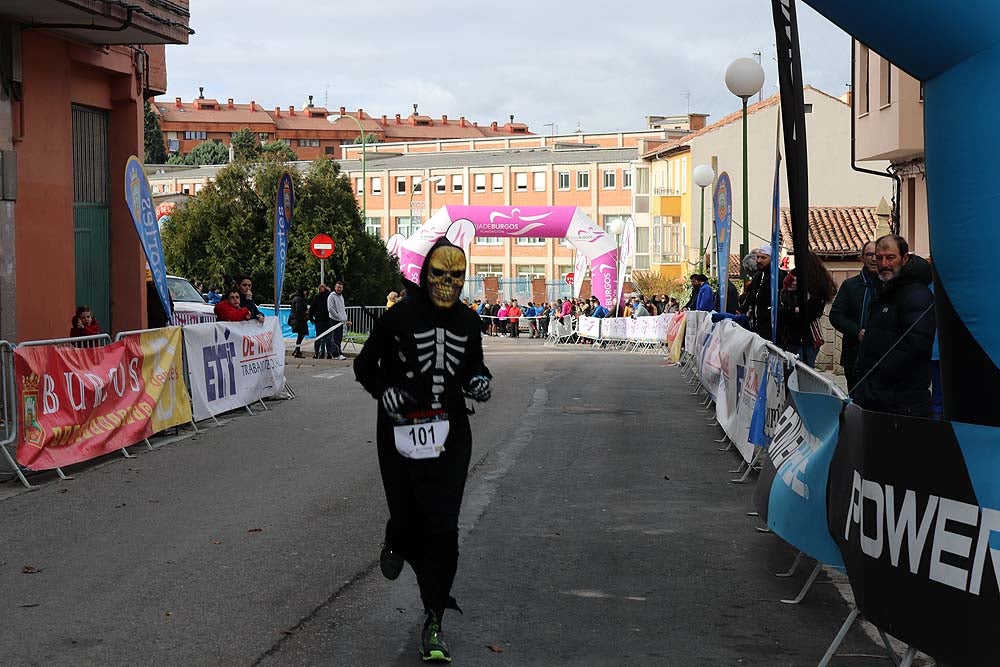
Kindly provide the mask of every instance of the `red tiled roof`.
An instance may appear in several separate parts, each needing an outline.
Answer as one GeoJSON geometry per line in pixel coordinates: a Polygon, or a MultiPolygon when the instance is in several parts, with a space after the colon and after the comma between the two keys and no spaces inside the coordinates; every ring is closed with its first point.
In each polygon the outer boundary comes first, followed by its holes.
{"type": "MultiPolygon", "coordinates": [[[[809,242],[811,250],[818,255],[829,257],[843,257],[856,256],[860,247],[866,242],[873,239],[877,222],[874,213],[875,207],[809,207],[809,242]]],[[[785,208],[781,210],[780,226],[783,246],[791,252],[792,244],[790,209],[785,208]]]]}
{"type": "Polygon", "coordinates": [[[729,257],[729,278],[738,278],[741,274],[741,259],[738,254],[734,255],[732,253],[729,257]]]}
{"type": "Polygon", "coordinates": [[[226,104],[219,105],[214,109],[197,109],[195,104],[182,102],[178,109],[175,102],[154,100],[153,104],[164,122],[202,123],[273,124],[271,118],[261,105],[256,105],[252,112],[249,104],[234,104],[232,109],[226,104]]]}
{"type": "Polygon", "coordinates": [[[267,112],[274,122],[278,130],[312,130],[329,131],[333,129],[332,125],[327,119],[329,112],[324,108],[318,106],[304,109],[296,109],[293,117],[288,109],[280,110],[280,116],[276,110],[267,112]]]}

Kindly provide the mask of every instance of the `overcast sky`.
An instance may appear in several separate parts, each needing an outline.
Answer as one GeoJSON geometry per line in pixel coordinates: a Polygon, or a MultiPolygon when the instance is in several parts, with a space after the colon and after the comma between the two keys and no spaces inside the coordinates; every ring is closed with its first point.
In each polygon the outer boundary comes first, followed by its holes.
{"type": "MultiPolygon", "coordinates": [[[[644,129],[646,114],[710,113],[710,123],[739,108],[741,102],[724,87],[724,71],[732,60],[761,51],[766,74],[764,97],[778,91],[770,0],[722,0],[695,2],[508,0],[493,3],[422,1],[239,0],[232,2],[192,1],[190,26],[197,32],[186,46],[167,46],[168,98],[194,99],[203,85],[207,97],[299,109],[311,93],[317,106],[363,108],[372,115],[410,114],[414,102],[425,115],[504,123],[512,113],[534,133],[551,134],[553,122],[561,133],[573,132],[579,124],[587,132],[644,129]]],[[[804,81],[837,96],[845,91],[850,79],[850,41],[846,34],[800,2],[798,6],[804,81]]]]}

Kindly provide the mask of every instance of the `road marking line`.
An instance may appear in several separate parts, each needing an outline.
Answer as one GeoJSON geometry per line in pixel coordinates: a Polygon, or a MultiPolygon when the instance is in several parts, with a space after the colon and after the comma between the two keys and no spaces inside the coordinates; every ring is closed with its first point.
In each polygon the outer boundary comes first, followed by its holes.
{"type": "Polygon", "coordinates": [[[322,373],[314,375],[313,377],[323,379],[332,379],[345,374],[344,373],[338,372],[325,372],[327,373],[322,373]]]}

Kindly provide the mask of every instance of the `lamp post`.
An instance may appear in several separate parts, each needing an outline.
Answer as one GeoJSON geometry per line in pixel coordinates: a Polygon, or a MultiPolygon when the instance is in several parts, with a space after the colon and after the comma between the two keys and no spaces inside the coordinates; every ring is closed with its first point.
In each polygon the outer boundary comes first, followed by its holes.
{"type": "MultiPolygon", "coordinates": [[[[742,98],[743,108],[743,238],[740,250],[741,258],[746,256],[749,251],[748,182],[748,158],[747,133],[748,99],[760,91],[764,82],[764,72],[761,66],[754,58],[739,58],[729,65],[725,74],[725,82],[728,89],[735,95],[742,98]]],[[[747,278],[746,270],[741,261],[741,271],[743,280],[747,278]]]]}
{"type": "MultiPolygon", "coordinates": [[[[608,231],[615,235],[616,239],[616,260],[618,265],[617,269],[621,269],[622,265],[620,255],[621,250],[620,248],[621,236],[625,227],[625,222],[620,218],[616,218],[608,224],[608,231]]],[[[615,296],[619,300],[615,305],[615,315],[619,314],[621,294],[615,296]]]]}
{"type": "Polygon", "coordinates": [[[366,206],[366,194],[367,190],[366,169],[366,133],[360,119],[348,114],[344,117],[351,118],[358,126],[360,133],[362,152],[362,215],[363,223],[367,225],[366,206]]]}
{"type": "Polygon", "coordinates": [[[412,230],[413,222],[413,197],[416,193],[416,188],[425,182],[432,183],[441,183],[446,177],[442,175],[427,177],[423,178],[412,185],[409,200],[409,221],[412,230]]]}
{"type": "Polygon", "coordinates": [[[701,193],[701,211],[699,257],[698,266],[699,273],[703,273],[703,267],[705,248],[705,188],[713,182],[715,175],[711,166],[705,164],[701,164],[694,167],[693,172],[693,179],[695,184],[700,187],[701,193]]]}

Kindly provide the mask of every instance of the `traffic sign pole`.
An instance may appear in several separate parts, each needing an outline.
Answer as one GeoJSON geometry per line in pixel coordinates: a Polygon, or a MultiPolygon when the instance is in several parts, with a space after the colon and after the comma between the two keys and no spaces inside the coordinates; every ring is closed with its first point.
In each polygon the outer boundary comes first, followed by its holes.
{"type": "Polygon", "coordinates": [[[325,284],[325,260],[320,258],[320,284],[325,284]]]}

